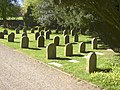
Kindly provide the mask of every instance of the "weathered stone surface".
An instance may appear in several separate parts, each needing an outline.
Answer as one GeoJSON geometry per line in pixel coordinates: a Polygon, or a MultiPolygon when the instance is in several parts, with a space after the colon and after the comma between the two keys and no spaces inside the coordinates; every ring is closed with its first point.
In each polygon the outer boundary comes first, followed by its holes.
{"type": "Polygon", "coordinates": [[[93,53],[89,53],[87,60],[87,63],[86,70],[88,73],[92,73],[96,71],[97,60],[97,56],[96,56],[95,52],[91,52],[93,53]]]}
{"type": "Polygon", "coordinates": [[[39,32],[36,32],[35,35],[35,39],[36,41],[39,35],[40,35],[39,32]]]}
{"type": "Polygon", "coordinates": [[[44,31],[42,31],[44,30],[40,31],[40,36],[44,36],[44,31]]]}
{"type": "Polygon", "coordinates": [[[92,49],[97,49],[97,45],[98,41],[97,43],[97,38],[93,38],[91,42],[92,44],[92,49]]]}
{"type": "Polygon", "coordinates": [[[38,36],[37,41],[37,47],[44,47],[44,42],[45,40],[43,36],[38,36]]]}
{"type": "Polygon", "coordinates": [[[55,36],[53,39],[54,44],[57,46],[59,46],[60,39],[59,36],[55,36]]]}
{"type": "Polygon", "coordinates": [[[4,39],[4,33],[2,32],[0,32],[0,39],[4,39]]]}
{"type": "Polygon", "coordinates": [[[63,33],[64,36],[68,34],[68,31],[66,30],[64,30],[63,33]]]}
{"type": "Polygon", "coordinates": [[[73,40],[74,38],[74,42],[78,42],[79,37],[78,34],[75,34],[73,40]]]}
{"type": "Polygon", "coordinates": [[[29,46],[29,38],[27,36],[23,36],[21,40],[21,44],[20,47],[23,48],[28,48],[29,46]]]}
{"type": "Polygon", "coordinates": [[[75,30],[71,30],[71,34],[73,37],[76,33],[76,31],[75,30]]]}
{"type": "Polygon", "coordinates": [[[20,34],[20,32],[19,28],[17,28],[15,29],[16,33],[16,34],[20,34]]]}
{"type": "Polygon", "coordinates": [[[64,52],[65,56],[72,56],[73,54],[73,47],[71,43],[69,43],[65,45],[65,51],[64,52]]]}
{"type": "Polygon", "coordinates": [[[79,45],[79,52],[81,53],[85,53],[86,51],[86,46],[85,42],[81,42],[79,45]]]}
{"type": "Polygon", "coordinates": [[[48,59],[52,59],[56,58],[56,45],[53,43],[52,43],[48,45],[46,49],[46,58],[48,59]]]}
{"type": "Polygon", "coordinates": [[[13,32],[9,34],[8,37],[8,42],[14,42],[15,34],[13,32]]]}
{"type": "Polygon", "coordinates": [[[51,35],[52,33],[52,31],[50,30],[48,30],[51,35]]]}
{"type": "Polygon", "coordinates": [[[22,33],[22,37],[25,36],[27,36],[27,34],[28,33],[24,32],[22,33]]]}
{"type": "Polygon", "coordinates": [[[69,35],[65,35],[64,38],[64,40],[65,44],[69,43],[69,35]]]}
{"type": "Polygon", "coordinates": [[[50,32],[48,31],[46,31],[45,34],[46,39],[50,39],[50,32]]]}
{"type": "Polygon", "coordinates": [[[4,29],[6,30],[3,31],[4,35],[8,35],[8,30],[4,29]]]}

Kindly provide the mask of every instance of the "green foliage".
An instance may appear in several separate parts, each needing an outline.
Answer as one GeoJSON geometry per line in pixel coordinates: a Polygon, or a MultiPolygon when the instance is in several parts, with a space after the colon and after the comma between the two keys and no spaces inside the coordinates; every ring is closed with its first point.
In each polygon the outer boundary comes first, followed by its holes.
{"type": "Polygon", "coordinates": [[[8,17],[14,17],[18,16],[20,11],[20,7],[17,3],[17,0],[0,0],[0,19],[1,17],[4,21],[4,26],[6,26],[6,21],[8,17]]]}

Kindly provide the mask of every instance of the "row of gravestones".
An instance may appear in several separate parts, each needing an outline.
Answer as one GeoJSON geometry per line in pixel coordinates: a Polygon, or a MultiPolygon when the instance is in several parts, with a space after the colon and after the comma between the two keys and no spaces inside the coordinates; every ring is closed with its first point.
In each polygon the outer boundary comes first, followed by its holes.
{"type": "MultiPolygon", "coordinates": [[[[93,52],[89,54],[87,60],[86,71],[89,73],[95,72],[96,71],[97,61],[97,57],[95,53],[96,52],[93,52]]],[[[49,59],[55,59],[56,57],[56,45],[53,43],[52,43],[48,45],[46,49],[46,58],[49,59]],[[52,54],[51,52],[52,50],[52,54]]],[[[65,47],[65,51],[64,52],[65,56],[72,56],[73,54],[73,47],[71,43],[68,43],[65,47]]],[[[81,53],[85,52],[85,43],[83,42],[82,41],[79,45],[80,50],[79,48],[80,52],[83,52],[81,53]]]]}

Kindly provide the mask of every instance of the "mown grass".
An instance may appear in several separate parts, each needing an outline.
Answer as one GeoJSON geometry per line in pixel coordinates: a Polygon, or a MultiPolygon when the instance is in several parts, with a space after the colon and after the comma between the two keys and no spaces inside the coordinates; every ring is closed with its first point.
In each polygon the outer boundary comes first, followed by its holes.
{"type": "MultiPolygon", "coordinates": [[[[64,66],[59,68],[59,69],[70,74],[75,77],[79,79],[82,79],[93,83],[103,88],[110,90],[120,90],[120,58],[119,54],[113,53],[115,52],[108,51],[104,49],[100,49],[100,48],[101,44],[97,45],[99,46],[99,49],[95,50],[92,50],[91,48],[91,44],[88,42],[90,42],[92,38],[90,36],[86,36],[80,35],[79,38],[79,42],[73,44],[74,51],[74,55],[71,57],[65,57],[64,54],[64,38],[62,34],[52,34],[51,33],[50,40],[45,40],[45,47],[43,48],[37,48],[37,42],[34,38],[34,34],[31,34],[29,30],[28,32],[28,36],[30,40],[29,47],[29,49],[22,49],[20,48],[20,44],[21,34],[17,34],[15,38],[15,42],[13,43],[7,41],[7,35],[5,35],[5,39],[0,39],[0,43],[1,43],[7,46],[25,54],[36,59],[38,61],[45,62],[43,63],[55,62],[59,63],[63,65],[64,66]],[[83,41],[86,42],[87,46],[87,51],[92,51],[104,53],[104,55],[97,55],[98,60],[97,61],[97,68],[104,69],[110,68],[112,69],[111,71],[106,73],[107,72],[98,72],[90,74],[86,73],[85,69],[86,67],[86,59],[82,57],[88,55],[88,53],[79,53],[78,50],[79,43],[83,41]],[[57,46],[57,57],[59,57],[59,59],[52,59],[50,60],[46,59],[46,48],[45,48],[48,44],[53,42],[53,37],[55,36],[58,35],[60,38],[60,46],[57,46]],[[73,60],[77,60],[80,62],[78,63],[72,63],[67,61],[71,59],[73,60]]],[[[74,37],[70,36],[70,42],[73,43],[73,38],[74,37]]],[[[16,32],[13,30],[9,30],[9,34],[11,32],[16,32]]],[[[0,28],[0,32],[1,31],[4,29],[0,28]]],[[[57,66],[56,68],[58,68],[57,66]]],[[[21,32],[22,34],[22,31],[21,32]]]]}

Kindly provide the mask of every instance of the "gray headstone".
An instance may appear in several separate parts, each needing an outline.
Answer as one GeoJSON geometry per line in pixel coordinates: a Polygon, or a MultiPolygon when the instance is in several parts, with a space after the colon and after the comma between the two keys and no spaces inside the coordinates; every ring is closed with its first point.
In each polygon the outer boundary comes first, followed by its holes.
{"type": "Polygon", "coordinates": [[[46,39],[50,39],[50,35],[49,31],[46,31],[45,34],[46,39]]]}
{"type": "Polygon", "coordinates": [[[97,60],[97,56],[96,56],[95,52],[91,52],[93,53],[89,53],[87,60],[87,63],[86,70],[88,73],[92,73],[96,71],[97,60]]]}
{"type": "Polygon", "coordinates": [[[4,39],[4,33],[2,32],[0,32],[0,39],[4,39]]]}
{"type": "Polygon", "coordinates": [[[59,46],[60,39],[59,36],[55,36],[53,39],[54,44],[57,46],[59,46]]]}
{"type": "Polygon", "coordinates": [[[56,58],[56,45],[53,43],[49,44],[46,48],[46,58],[48,59],[52,59],[56,58]]]}
{"type": "Polygon", "coordinates": [[[8,37],[8,42],[14,42],[15,34],[13,32],[9,34],[8,37]]]}
{"type": "Polygon", "coordinates": [[[65,56],[72,56],[73,54],[73,47],[71,43],[69,43],[65,45],[65,51],[64,52],[65,56]]]}
{"type": "Polygon", "coordinates": [[[48,30],[51,35],[52,33],[52,31],[50,30],[48,30]]]}
{"type": "Polygon", "coordinates": [[[22,33],[22,37],[25,36],[27,36],[27,34],[28,33],[24,32],[22,33]]]}
{"type": "Polygon", "coordinates": [[[31,31],[31,33],[34,33],[34,28],[32,28],[31,31]]]}
{"type": "Polygon", "coordinates": [[[44,36],[44,31],[42,31],[44,30],[40,31],[40,36],[44,36]]]}
{"type": "Polygon", "coordinates": [[[97,49],[97,45],[98,41],[97,43],[97,38],[93,38],[91,42],[92,44],[92,49],[97,49]]]}
{"type": "Polygon", "coordinates": [[[35,35],[35,39],[36,41],[39,35],[40,35],[39,32],[36,32],[35,35]]]}
{"type": "Polygon", "coordinates": [[[45,41],[43,36],[38,36],[37,41],[37,47],[44,47],[44,41],[45,41]]]}
{"type": "Polygon", "coordinates": [[[64,38],[64,40],[65,44],[69,43],[69,35],[65,35],[64,38]]]}
{"type": "Polygon", "coordinates": [[[66,30],[64,30],[63,33],[64,36],[68,34],[68,31],[66,30]]]}
{"type": "Polygon", "coordinates": [[[29,46],[29,38],[27,36],[23,36],[21,40],[21,46],[19,47],[24,48],[28,48],[29,46]]]}
{"type": "Polygon", "coordinates": [[[20,32],[19,28],[17,28],[15,29],[16,33],[16,34],[20,34],[20,32]]]}
{"type": "Polygon", "coordinates": [[[79,37],[78,34],[75,34],[73,40],[74,38],[74,42],[78,42],[79,37]]]}
{"type": "Polygon", "coordinates": [[[3,31],[4,35],[8,35],[8,30],[5,30],[3,31]]]}
{"type": "Polygon", "coordinates": [[[85,53],[86,52],[85,48],[86,50],[86,46],[85,42],[81,42],[79,45],[79,52],[81,53],[85,53]]]}
{"type": "Polygon", "coordinates": [[[76,31],[75,30],[71,30],[71,34],[73,37],[76,33],[76,31]]]}

